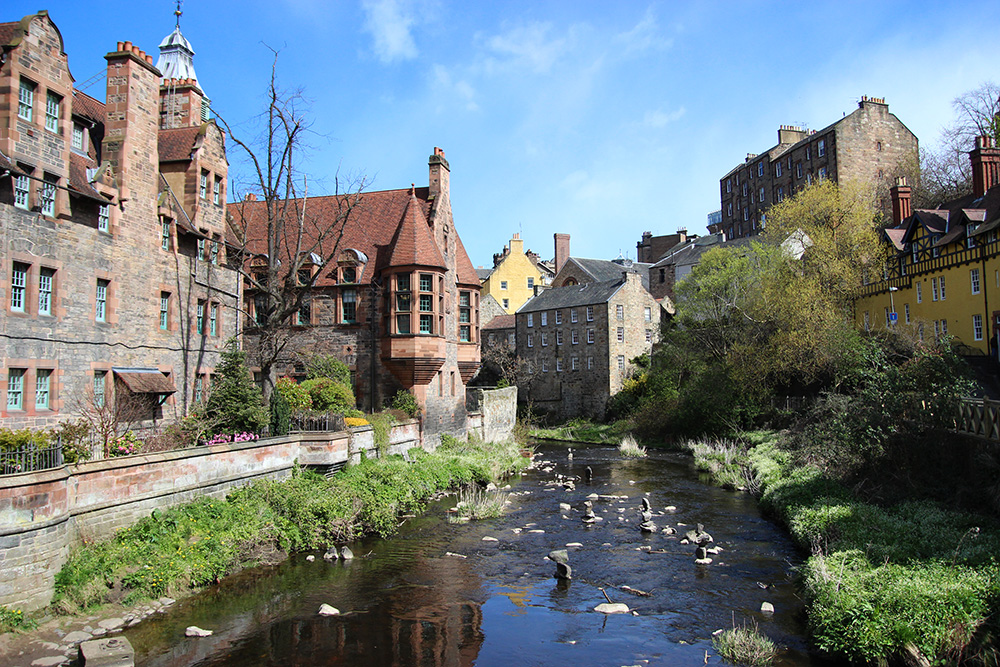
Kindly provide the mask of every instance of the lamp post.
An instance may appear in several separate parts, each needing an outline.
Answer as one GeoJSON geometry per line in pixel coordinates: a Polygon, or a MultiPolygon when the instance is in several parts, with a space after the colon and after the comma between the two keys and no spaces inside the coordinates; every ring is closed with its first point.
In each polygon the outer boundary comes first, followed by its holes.
{"type": "Polygon", "coordinates": [[[890,305],[890,320],[889,324],[894,326],[898,318],[894,308],[894,304],[893,293],[898,291],[899,287],[889,287],[890,305]]]}

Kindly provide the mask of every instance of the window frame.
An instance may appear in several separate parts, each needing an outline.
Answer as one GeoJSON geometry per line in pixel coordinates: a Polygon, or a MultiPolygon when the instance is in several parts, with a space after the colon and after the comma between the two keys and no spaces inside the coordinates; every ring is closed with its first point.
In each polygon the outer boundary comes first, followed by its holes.
{"type": "Polygon", "coordinates": [[[27,305],[27,295],[28,279],[31,265],[26,263],[14,260],[12,263],[10,297],[9,306],[11,312],[20,313],[24,313],[28,312],[27,305]]]}
{"type": "Polygon", "coordinates": [[[52,315],[52,301],[54,293],[56,270],[50,267],[40,266],[38,273],[38,280],[37,315],[49,316],[52,315]]]}
{"type": "Polygon", "coordinates": [[[62,96],[49,89],[46,93],[46,103],[44,127],[48,131],[58,134],[60,130],[59,126],[61,118],[62,102],[62,96]]]}
{"type": "Polygon", "coordinates": [[[110,280],[98,278],[96,282],[95,299],[95,322],[107,323],[108,319],[108,294],[110,286],[110,280]]]}
{"type": "Polygon", "coordinates": [[[24,210],[30,210],[31,184],[31,178],[27,175],[15,174],[13,178],[14,202],[15,207],[24,210]]]}
{"type": "Polygon", "coordinates": [[[110,204],[99,204],[98,209],[98,223],[97,228],[99,232],[108,233],[110,229],[110,220],[111,216],[110,211],[110,204]]]}
{"type": "Polygon", "coordinates": [[[27,369],[19,367],[9,367],[7,371],[6,404],[6,410],[11,411],[23,411],[24,407],[24,380],[27,369]]]}
{"type": "Polygon", "coordinates": [[[51,381],[52,369],[46,368],[35,368],[35,399],[34,404],[35,410],[47,411],[52,409],[51,404],[51,381]]]}
{"type": "Polygon", "coordinates": [[[17,117],[27,122],[33,122],[33,114],[34,96],[37,89],[37,84],[21,76],[19,84],[18,106],[17,117]]]}

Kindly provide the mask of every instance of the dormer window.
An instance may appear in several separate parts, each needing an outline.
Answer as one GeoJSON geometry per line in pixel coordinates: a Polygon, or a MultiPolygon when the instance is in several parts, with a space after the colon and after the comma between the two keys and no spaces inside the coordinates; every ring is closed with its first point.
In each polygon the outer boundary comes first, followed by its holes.
{"type": "Polygon", "coordinates": [[[347,266],[342,268],[342,282],[352,284],[357,282],[357,271],[356,267],[352,266],[347,266]]]}

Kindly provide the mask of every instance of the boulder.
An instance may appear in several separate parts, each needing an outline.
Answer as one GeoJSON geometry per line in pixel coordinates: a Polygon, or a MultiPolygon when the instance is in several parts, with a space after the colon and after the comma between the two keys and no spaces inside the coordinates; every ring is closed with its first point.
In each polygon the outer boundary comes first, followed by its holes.
{"type": "Polygon", "coordinates": [[[594,611],[606,614],[611,614],[628,613],[631,611],[627,605],[623,603],[601,603],[594,608],[594,611]]]}
{"type": "Polygon", "coordinates": [[[188,637],[207,637],[213,634],[213,630],[207,630],[200,628],[196,626],[188,626],[185,631],[185,635],[188,637]]]}
{"type": "Polygon", "coordinates": [[[340,611],[336,608],[324,603],[320,607],[318,611],[318,615],[323,616],[330,616],[339,615],[340,611]]]}
{"type": "Polygon", "coordinates": [[[352,551],[346,546],[341,548],[340,555],[341,560],[351,560],[355,557],[352,551]]]}

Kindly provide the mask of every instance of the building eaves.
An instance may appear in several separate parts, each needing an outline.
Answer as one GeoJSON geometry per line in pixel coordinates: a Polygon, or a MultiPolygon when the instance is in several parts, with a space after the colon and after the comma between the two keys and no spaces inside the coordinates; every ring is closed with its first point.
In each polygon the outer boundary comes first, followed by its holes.
{"type": "Polygon", "coordinates": [[[574,307],[605,303],[621,288],[624,282],[620,276],[618,280],[599,282],[595,282],[547,289],[527,301],[517,312],[519,314],[559,308],[574,307]]]}
{"type": "Polygon", "coordinates": [[[515,327],[515,315],[511,314],[505,314],[503,315],[499,315],[491,319],[487,324],[483,325],[482,330],[510,329],[515,327]]]}

